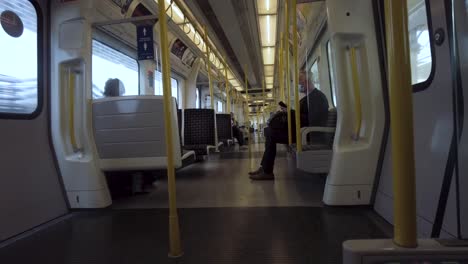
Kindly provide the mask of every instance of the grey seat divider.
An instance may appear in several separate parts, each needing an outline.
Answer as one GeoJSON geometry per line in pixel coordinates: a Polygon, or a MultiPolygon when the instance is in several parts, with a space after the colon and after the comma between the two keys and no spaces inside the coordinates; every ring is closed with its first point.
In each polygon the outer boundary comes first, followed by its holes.
{"type": "MultiPolygon", "coordinates": [[[[163,96],[126,96],[122,97],[114,97],[104,98],[93,101],[93,124],[95,141],[99,158],[98,163],[100,168],[105,171],[126,170],[162,169],[167,168],[167,164],[163,100],[163,96]]],[[[182,156],[180,145],[180,140],[177,116],[176,100],[172,97],[171,118],[174,151],[173,149],[175,167],[178,168],[182,166],[182,156]]],[[[186,154],[184,157],[191,156],[186,154]]]]}

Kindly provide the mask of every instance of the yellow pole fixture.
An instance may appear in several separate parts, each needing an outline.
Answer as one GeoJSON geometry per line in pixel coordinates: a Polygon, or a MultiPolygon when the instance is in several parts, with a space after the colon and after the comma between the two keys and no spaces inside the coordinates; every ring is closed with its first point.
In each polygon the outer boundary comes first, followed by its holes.
{"type": "Polygon", "coordinates": [[[352,75],[353,87],[355,103],[355,124],[354,128],[355,128],[353,136],[354,140],[359,140],[362,120],[362,113],[361,98],[360,89],[359,76],[356,57],[356,48],[351,46],[349,50],[350,58],[352,75]]]}
{"type": "Polygon", "coordinates": [[[163,14],[159,20],[160,28],[161,61],[162,65],[163,86],[165,127],[167,161],[168,186],[169,198],[169,231],[170,247],[169,257],[179,257],[182,255],[182,251],[180,237],[179,223],[176,202],[176,187],[173,150],[175,146],[173,146],[173,134],[171,120],[171,107],[172,105],[171,98],[170,61],[169,56],[168,37],[167,24],[165,13],[165,1],[159,1],[159,14],[163,14]]]}
{"type": "Polygon", "coordinates": [[[283,62],[283,56],[284,58],[283,49],[283,42],[284,36],[282,33],[281,36],[279,58],[279,80],[280,100],[284,102],[285,101],[284,84],[284,78],[283,73],[284,75],[283,62]]]}
{"type": "Polygon", "coordinates": [[[248,132],[248,144],[249,160],[252,160],[251,140],[250,131],[250,112],[249,103],[248,84],[247,68],[246,64],[244,69],[245,81],[246,96],[247,108],[247,114],[248,132]]]}
{"type": "Polygon", "coordinates": [[[208,40],[207,29],[205,25],[204,28],[204,32],[205,50],[206,53],[205,56],[206,65],[208,73],[209,88],[210,96],[210,103],[211,109],[215,109],[214,104],[214,94],[212,82],[211,64],[210,57],[211,50],[208,48],[208,40]]]}
{"type": "MultiPolygon", "coordinates": [[[[263,104],[262,109],[263,112],[265,108],[266,95],[265,92],[265,80],[263,80],[262,93],[263,101],[262,106],[263,104]]],[[[264,125],[265,123],[265,117],[262,111],[262,119],[264,125]]]]}
{"type": "Polygon", "coordinates": [[[389,78],[391,130],[392,140],[393,181],[394,199],[394,243],[402,247],[412,248],[417,247],[416,198],[414,154],[413,129],[413,117],[412,92],[411,73],[408,25],[407,1],[401,0],[385,0],[385,6],[387,51],[389,78]]]}
{"type": "Polygon", "coordinates": [[[224,63],[225,81],[226,98],[227,108],[227,113],[231,113],[231,103],[229,86],[228,75],[226,59],[224,57],[224,63]]]}
{"type": "Polygon", "coordinates": [[[290,0],[286,0],[285,3],[285,8],[286,30],[285,34],[286,34],[285,40],[286,58],[286,87],[288,91],[287,94],[288,95],[287,102],[287,110],[288,130],[288,144],[292,146],[292,136],[291,103],[291,97],[290,76],[290,62],[289,41],[289,29],[290,13],[288,9],[288,1],[290,0]]]}
{"type": "Polygon", "coordinates": [[[294,71],[294,75],[295,73],[294,79],[295,101],[295,116],[296,134],[296,138],[297,152],[302,152],[301,130],[300,116],[299,93],[298,81],[299,77],[298,58],[298,40],[297,33],[298,35],[297,26],[297,19],[296,0],[292,0],[292,5],[291,9],[292,13],[293,33],[293,49],[294,71]]]}

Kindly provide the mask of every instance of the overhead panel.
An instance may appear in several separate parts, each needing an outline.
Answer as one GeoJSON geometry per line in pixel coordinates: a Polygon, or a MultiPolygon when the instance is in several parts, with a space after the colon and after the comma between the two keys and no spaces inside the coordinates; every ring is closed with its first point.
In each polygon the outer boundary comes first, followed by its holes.
{"type": "Polygon", "coordinates": [[[259,16],[259,21],[261,40],[262,46],[275,46],[276,40],[276,34],[277,16],[275,15],[263,15],[259,16]]]}

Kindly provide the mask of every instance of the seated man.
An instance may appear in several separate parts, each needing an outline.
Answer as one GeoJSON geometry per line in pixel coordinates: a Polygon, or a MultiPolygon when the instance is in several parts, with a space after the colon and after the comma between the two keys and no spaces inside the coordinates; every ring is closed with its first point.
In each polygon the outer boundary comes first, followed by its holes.
{"type": "MultiPolygon", "coordinates": [[[[283,111],[278,111],[271,119],[268,127],[266,127],[264,131],[265,137],[265,149],[259,170],[257,170],[249,173],[251,180],[270,180],[274,179],[273,171],[276,154],[276,143],[288,144],[287,113],[284,112],[286,105],[282,102],[279,103],[283,111]]],[[[307,76],[306,71],[301,71],[299,75],[299,90],[302,94],[308,94],[300,100],[300,117],[301,127],[312,126],[321,126],[325,125],[328,113],[328,101],[325,95],[320,90],[316,89],[312,81],[312,75],[307,76]]],[[[295,116],[294,111],[291,111],[291,116],[292,136],[293,142],[296,142],[295,121],[295,116]]]]}
{"type": "Polygon", "coordinates": [[[244,138],[243,134],[238,125],[238,123],[235,119],[234,117],[234,113],[231,112],[231,120],[232,130],[234,138],[236,138],[238,142],[240,148],[243,148],[245,143],[244,142],[244,138]]]}

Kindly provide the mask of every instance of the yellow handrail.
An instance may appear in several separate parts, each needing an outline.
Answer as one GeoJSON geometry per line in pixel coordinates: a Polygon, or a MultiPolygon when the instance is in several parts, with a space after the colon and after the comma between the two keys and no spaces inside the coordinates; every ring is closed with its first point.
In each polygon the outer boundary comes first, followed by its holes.
{"type": "MultiPolygon", "coordinates": [[[[208,73],[209,86],[210,98],[210,103],[211,109],[215,110],[214,104],[214,100],[213,95],[214,95],[212,83],[211,68],[211,64],[209,56],[210,56],[210,51],[208,47],[208,45],[205,45],[206,54],[205,55],[205,60],[208,73]]],[[[204,35],[205,43],[207,43],[207,30],[205,25],[204,27],[204,35]]]]}
{"type": "Polygon", "coordinates": [[[292,0],[292,5],[291,9],[292,13],[293,33],[293,49],[294,71],[295,74],[294,79],[295,101],[295,108],[296,138],[297,152],[302,152],[301,130],[300,114],[299,95],[298,79],[299,79],[298,56],[298,40],[297,33],[298,35],[297,26],[297,21],[296,0],[292,0]]]}
{"type": "MultiPolygon", "coordinates": [[[[247,66],[246,64],[244,69],[245,81],[246,98],[247,106],[247,115],[248,131],[248,144],[249,160],[251,161],[252,159],[251,141],[250,130],[250,113],[249,102],[248,85],[247,66]]],[[[252,164],[251,162],[249,163],[252,164]]]]}
{"type": "Polygon", "coordinates": [[[285,101],[284,82],[284,78],[283,73],[284,75],[283,62],[283,56],[284,58],[283,49],[283,42],[284,36],[285,35],[281,34],[280,46],[279,55],[280,53],[279,60],[279,82],[280,96],[280,100],[284,102],[285,101]]]}
{"type": "Polygon", "coordinates": [[[362,121],[362,111],[361,98],[360,87],[359,76],[356,57],[356,48],[354,47],[350,47],[350,53],[349,51],[350,56],[351,68],[353,85],[353,89],[355,102],[354,107],[355,105],[355,124],[354,128],[355,128],[354,132],[353,137],[355,140],[359,140],[362,121]]]}
{"type": "Polygon", "coordinates": [[[263,78],[262,93],[263,100],[262,107],[262,120],[264,125],[265,121],[265,117],[263,113],[264,113],[265,107],[265,103],[266,99],[265,94],[265,81],[263,78]]]}
{"type": "Polygon", "coordinates": [[[392,144],[393,178],[394,202],[394,243],[402,247],[417,247],[416,213],[416,198],[413,129],[413,115],[412,94],[411,71],[409,45],[407,1],[401,0],[386,0],[385,4],[386,32],[389,81],[390,109],[392,144]]]}
{"type": "MultiPolygon", "coordinates": [[[[227,108],[227,113],[231,114],[231,107],[230,94],[228,78],[227,68],[227,64],[225,63],[224,62],[225,79],[226,98],[227,108]]],[[[224,61],[226,61],[225,57],[224,59],[223,57],[224,61]]]]}
{"type": "Polygon", "coordinates": [[[289,42],[289,29],[290,13],[288,9],[288,1],[290,0],[286,0],[285,3],[285,11],[286,27],[285,34],[287,34],[285,38],[286,60],[286,86],[288,91],[287,94],[288,98],[287,99],[287,110],[288,130],[288,144],[291,145],[292,143],[292,130],[291,109],[291,97],[290,76],[290,63],[289,42]]]}
{"type": "MultiPolygon", "coordinates": [[[[159,20],[160,28],[160,36],[162,71],[163,80],[164,112],[165,131],[166,141],[167,165],[168,185],[169,207],[169,229],[170,249],[169,256],[174,257],[180,257],[182,253],[179,224],[176,201],[176,187],[173,150],[174,148],[172,139],[173,135],[171,120],[171,108],[172,104],[171,99],[171,90],[170,69],[169,50],[167,36],[168,35],[166,18],[164,16],[159,20]]],[[[160,1],[159,6],[159,14],[165,14],[165,5],[164,1],[160,1]]]]}
{"type": "Polygon", "coordinates": [[[70,141],[72,148],[73,152],[77,151],[79,149],[76,141],[75,126],[75,89],[76,79],[72,69],[68,69],[69,94],[68,99],[69,97],[69,119],[68,117],[69,125],[69,130],[70,141]]]}

